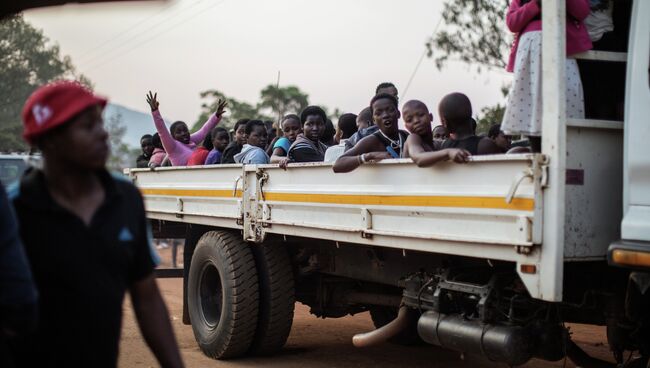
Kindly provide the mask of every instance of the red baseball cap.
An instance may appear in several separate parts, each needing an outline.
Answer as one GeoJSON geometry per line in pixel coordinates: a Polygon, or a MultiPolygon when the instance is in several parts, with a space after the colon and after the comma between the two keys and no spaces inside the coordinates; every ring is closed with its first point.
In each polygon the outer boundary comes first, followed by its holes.
{"type": "Polygon", "coordinates": [[[59,81],[44,85],[31,94],[24,106],[22,112],[22,118],[24,126],[23,137],[28,143],[33,144],[35,139],[46,132],[66,122],[87,108],[94,105],[100,105],[103,109],[107,103],[107,99],[95,95],[87,88],[75,81],[59,81]]]}

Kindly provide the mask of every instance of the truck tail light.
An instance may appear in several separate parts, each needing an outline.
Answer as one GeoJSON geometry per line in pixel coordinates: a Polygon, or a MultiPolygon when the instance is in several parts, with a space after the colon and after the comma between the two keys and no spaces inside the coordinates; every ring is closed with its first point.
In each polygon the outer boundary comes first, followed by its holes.
{"type": "Polygon", "coordinates": [[[650,252],[617,249],[612,252],[611,257],[612,262],[619,265],[626,266],[646,267],[650,267],[650,252]]]}

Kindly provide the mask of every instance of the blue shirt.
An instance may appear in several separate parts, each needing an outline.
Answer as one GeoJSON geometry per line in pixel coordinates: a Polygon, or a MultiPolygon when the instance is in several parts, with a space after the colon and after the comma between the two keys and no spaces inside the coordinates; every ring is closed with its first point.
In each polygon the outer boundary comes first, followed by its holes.
{"type": "Polygon", "coordinates": [[[220,164],[221,162],[222,153],[216,149],[212,149],[209,153],[204,164],[207,165],[220,164]]]}
{"type": "Polygon", "coordinates": [[[274,150],[277,148],[282,148],[284,151],[286,156],[291,146],[291,142],[285,137],[281,137],[281,138],[277,140],[273,147],[273,151],[274,150]]]}
{"type": "Polygon", "coordinates": [[[269,164],[269,158],[265,151],[262,148],[246,144],[245,143],[240,153],[234,155],[235,163],[250,164],[269,164]]]}

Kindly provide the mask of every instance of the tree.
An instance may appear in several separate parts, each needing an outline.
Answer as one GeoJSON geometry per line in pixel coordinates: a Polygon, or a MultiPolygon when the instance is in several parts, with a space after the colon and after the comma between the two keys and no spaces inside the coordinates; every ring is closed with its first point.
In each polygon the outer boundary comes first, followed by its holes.
{"type": "MultiPolygon", "coordinates": [[[[477,120],[477,134],[483,133],[487,134],[490,127],[494,124],[499,124],[502,122],[505,111],[506,106],[498,103],[494,106],[487,106],[481,109],[481,113],[477,120]]],[[[508,86],[501,86],[501,92],[504,97],[508,94],[509,88],[508,86]]]]}
{"type": "Polygon", "coordinates": [[[462,61],[476,66],[479,71],[482,66],[487,67],[506,68],[505,59],[512,41],[512,37],[505,27],[505,14],[509,4],[509,0],[447,0],[443,7],[442,18],[446,27],[430,38],[426,44],[428,51],[428,56],[433,58],[437,66],[440,70],[447,61],[453,58],[458,58],[462,61]]]}
{"type": "Polygon", "coordinates": [[[321,106],[325,112],[328,118],[336,125],[338,118],[342,115],[342,111],[337,107],[332,111],[331,112],[327,106],[321,106]]]}
{"type": "Polygon", "coordinates": [[[223,99],[227,100],[228,104],[226,108],[228,117],[219,125],[228,128],[232,128],[237,120],[245,118],[251,119],[256,118],[266,120],[270,120],[265,116],[261,116],[257,108],[249,103],[232,98],[217,90],[208,90],[200,93],[201,98],[210,101],[202,103],[202,110],[201,114],[194,125],[192,131],[198,130],[204,123],[208,119],[210,115],[216,111],[219,99],[223,99]]]}
{"type": "Polygon", "coordinates": [[[477,134],[487,134],[490,127],[494,124],[499,124],[502,122],[504,113],[505,111],[505,107],[498,103],[496,106],[487,106],[481,109],[481,115],[477,122],[477,134]]]}
{"type": "Polygon", "coordinates": [[[2,73],[0,80],[0,151],[25,151],[27,147],[21,138],[22,127],[21,120],[21,111],[24,103],[29,96],[37,87],[54,80],[65,78],[74,78],[91,87],[90,81],[83,76],[76,73],[70,58],[66,56],[61,57],[59,46],[51,43],[42,31],[33,27],[23,19],[22,15],[15,15],[0,20],[0,69],[2,73]]]}
{"type": "MultiPolygon", "coordinates": [[[[260,102],[255,105],[231,97],[227,97],[223,92],[216,90],[208,90],[200,93],[201,98],[205,100],[202,104],[202,112],[192,128],[192,132],[198,130],[211,114],[216,110],[219,99],[225,99],[229,102],[226,108],[228,117],[221,125],[227,128],[231,128],[237,120],[244,118],[265,120],[272,121],[279,123],[279,119],[286,114],[293,113],[299,114],[303,109],[309,105],[308,99],[308,95],[300,90],[298,86],[277,87],[274,85],[269,85],[260,91],[260,102]]],[[[326,106],[321,106],[326,112],[329,118],[335,121],[341,113],[339,109],[335,108],[331,114],[326,106]]]]}
{"type": "MultiPolygon", "coordinates": [[[[506,59],[512,40],[512,35],[505,28],[505,15],[509,5],[509,0],[449,0],[445,2],[442,14],[442,18],[446,27],[430,38],[426,44],[429,57],[433,58],[438,69],[442,69],[447,61],[457,58],[464,62],[477,67],[478,72],[483,67],[504,69],[506,65],[506,59]]],[[[491,125],[502,121],[505,107],[500,104],[481,108],[481,114],[477,121],[477,133],[486,133],[491,125]]],[[[510,86],[503,86],[501,90],[503,97],[507,95],[510,86]]]]}
{"type": "Polygon", "coordinates": [[[265,109],[274,117],[268,120],[276,121],[288,113],[300,113],[303,109],[309,105],[308,100],[308,94],[304,93],[296,86],[277,87],[276,85],[270,84],[260,91],[260,101],[258,105],[258,110],[262,111],[265,109]]]}
{"type": "Polygon", "coordinates": [[[106,166],[111,170],[120,171],[125,168],[135,166],[135,161],[141,149],[131,149],[123,140],[125,134],[127,129],[122,123],[122,118],[121,113],[110,117],[105,124],[105,128],[109,135],[109,144],[111,149],[111,153],[106,166]]]}

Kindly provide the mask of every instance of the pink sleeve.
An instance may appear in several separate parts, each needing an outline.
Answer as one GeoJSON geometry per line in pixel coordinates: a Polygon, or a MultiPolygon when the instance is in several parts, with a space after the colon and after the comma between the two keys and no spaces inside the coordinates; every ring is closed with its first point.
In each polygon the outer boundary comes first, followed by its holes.
{"type": "Polygon", "coordinates": [[[512,0],[508,9],[506,19],[506,23],[511,32],[517,33],[522,31],[530,22],[534,18],[542,12],[536,0],[532,0],[522,6],[520,4],[520,0],[512,0]]]}
{"type": "Polygon", "coordinates": [[[157,110],[152,112],[152,115],[156,129],[161,139],[162,144],[164,148],[168,155],[173,155],[177,148],[177,146],[181,142],[176,141],[172,136],[165,124],[159,110],[157,110]]]}
{"type": "Polygon", "coordinates": [[[161,153],[154,154],[150,159],[149,163],[150,165],[153,164],[156,166],[160,166],[165,156],[165,154],[161,152],[161,153]]]}
{"type": "Polygon", "coordinates": [[[200,129],[196,132],[191,135],[190,140],[196,144],[199,145],[203,140],[208,133],[220,122],[221,118],[217,117],[216,113],[213,113],[200,129]]]}
{"type": "Polygon", "coordinates": [[[579,21],[583,21],[590,13],[590,8],[588,0],[567,0],[566,5],[567,16],[568,15],[574,18],[579,21]]]}

